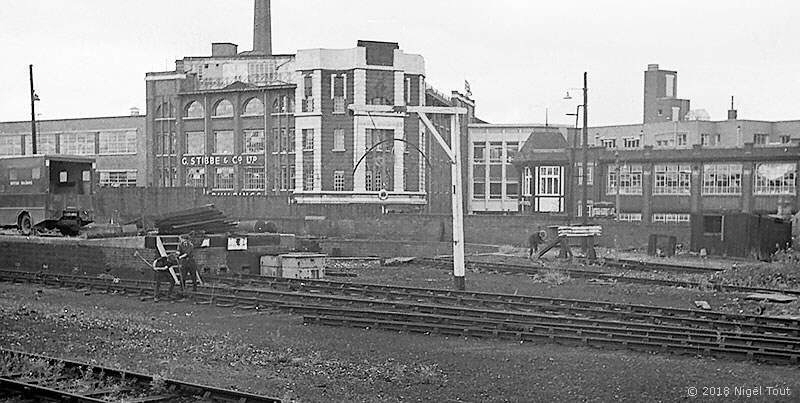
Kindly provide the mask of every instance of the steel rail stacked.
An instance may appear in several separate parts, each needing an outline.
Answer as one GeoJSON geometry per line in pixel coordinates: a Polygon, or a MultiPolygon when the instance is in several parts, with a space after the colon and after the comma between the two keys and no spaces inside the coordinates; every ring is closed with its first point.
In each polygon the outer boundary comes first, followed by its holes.
{"type": "Polygon", "coordinates": [[[3,393],[49,401],[104,402],[119,398],[127,402],[176,401],[197,401],[254,403],[259,402],[281,402],[278,399],[242,392],[168,379],[155,379],[149,375],[70,360],[6,349],[0,349],[0,358],[6,364],[6,368],[16,369],[15,373],[0,373],[0,389],[3,393]],[[58,371],[33,371],[28,368],[29,364],[41,370],[43,363],[58,371]],[[7,365],[16,363],[20,365],[7,365]]]}
{"type": "MultiPolygon", "coordinates": [[[[752,318],[724,314],[720,319],[650,315],[632,312],[618,314],[624,321],[592,318],[576,313],[572,316],[556,315],[548,311],[541,313],[500,310],[418,302],[421,296],[381,291],[370,298],[356,298],[340,295],[325,295],[316,290],[309,292],[235,288],[203,287],[200,292],[190,294],[202,303],[228,307],[277,309],[304,315],[304,321],[309,323],[330,324],[432,333],[553,341],[562,343],[637,349],[729,357],[795,365],[800,355],[800,343],[796,336],[800,328],[795,321],[776,318],[760,318],[770,323],[752,324],[752,318]],[[648,322],[635,321],[644,317],[648,322]]],[[[31,282],[78,289],[133,293],[144,296],[152,292],[152,283],[147,281],[98,279],[91,277],[8,271],[0,271],[0,280],[31,282]]],[[[663,308],[652,307],[656,311],[663,308]]]]}

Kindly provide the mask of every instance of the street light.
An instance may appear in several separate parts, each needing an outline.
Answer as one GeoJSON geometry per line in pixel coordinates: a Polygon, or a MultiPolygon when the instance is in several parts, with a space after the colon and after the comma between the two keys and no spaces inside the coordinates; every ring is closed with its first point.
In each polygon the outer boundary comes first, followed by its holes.
{"type": "MultiPolygon", "coordinates": [[[[565,99],[572,99],[569,93],[569,90],[582,90],[583,94],[583,122],[582,145],[582,164],[584,175],[588,172],[588,118],[588,99],[587,72],[584,72],[583,77],[583,88],[572,88],[568,89],[564,98],[565,99]]],[[[584,225],[588,224],[587,198],[588,196],[588,182],[585,178],[582,182],[582,197],[580,206],[582,214],[582,222],[584,225]]]]}
{"type": "MultiPolygon", "coordinates": [[[[566,113],[566,116],[575,116],[575,131],[572,137],[572,143],[570,149],[570,171],[568,191],[571,196],[569,206],[567,207],[569,223],[571,223],[574,218],[575,210],[572,209],[574,205],[572,201],[574,196],[574,192],[576,187],[576,177],[577,179],[576,171],[575,150],[577,147],[579,112],[583,105],[576,105],[576,113],[566,113]]],[[[567,92],[567,97],[570,95],[567,92]]]]}
{"type": "Polygon", "coordinates": [[[40,100],[34,89],[33,76],[33,66],[32,63],[29,67],[30,89],[31,120],[31,134],[32,154],[37,155],[36,134],[36,121],[35,106],[35,102],[40,100]]]}

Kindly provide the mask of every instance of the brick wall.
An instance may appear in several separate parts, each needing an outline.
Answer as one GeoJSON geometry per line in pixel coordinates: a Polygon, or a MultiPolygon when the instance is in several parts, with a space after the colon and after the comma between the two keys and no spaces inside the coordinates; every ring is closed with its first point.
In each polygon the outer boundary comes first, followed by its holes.
{"type": "Polygon", "coordinates": [[[157,255],[155,251],[142,248],[108,247],[72,239],[23,238],[7,237],[0,241],[0,267],[8,269],[38,271],[46,264],[48,272],[84,275],[92,275],[106,273],[122,278],[143,279],[151,279],[151,272],[142,260],[134,254],[135,252],[149,261],[153,261],[157,255]]]}

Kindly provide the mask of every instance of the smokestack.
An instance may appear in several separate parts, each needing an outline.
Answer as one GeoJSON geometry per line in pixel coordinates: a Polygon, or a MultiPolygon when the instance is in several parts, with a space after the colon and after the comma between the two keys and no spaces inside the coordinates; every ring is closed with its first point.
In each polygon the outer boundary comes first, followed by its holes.
{"type": "Polygon", "coordinates": [[[255,0],[254,10],[253,52],[268,55],[272,55],[271,36],[271,25],[270,4],[270,0],[255,0]]]}

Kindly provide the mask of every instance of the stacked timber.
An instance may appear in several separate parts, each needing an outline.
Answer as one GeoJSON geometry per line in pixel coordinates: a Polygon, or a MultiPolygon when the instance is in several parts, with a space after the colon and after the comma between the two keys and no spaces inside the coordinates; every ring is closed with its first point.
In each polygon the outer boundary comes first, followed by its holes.
{"type": "Polygon", "coordinates": [[[599,225],[573,225],[571,226],[558,226],[557,229],[559,237],[579,237],[602,236],[602,227],[599,225]]]}
{"type": "Polygon", "coordinates": [[[209,233],[216,233],[233,232],[236,228],[237,222],[230,220],[212,204],[208,205],[167,213],[156,218],[155,223],[159,234],[164,235],[172,235],[188,233],[194,231],[209,233]]]}

